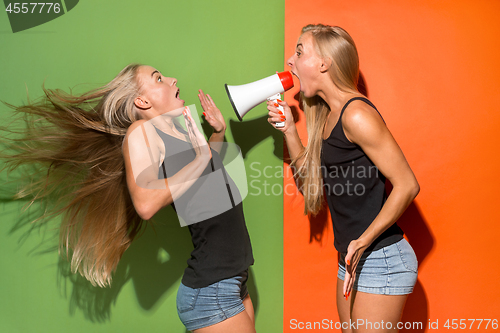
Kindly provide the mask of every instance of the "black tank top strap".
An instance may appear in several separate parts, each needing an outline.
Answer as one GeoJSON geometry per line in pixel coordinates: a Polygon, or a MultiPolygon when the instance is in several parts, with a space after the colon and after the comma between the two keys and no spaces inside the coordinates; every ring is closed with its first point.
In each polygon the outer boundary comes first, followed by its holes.
{"type": "Polygon", "coordinates": [[[348,105],[352,102],[356,100],[360,100],[364,102],[374,108],[381,117],[385,124],[385,121],[376,107],[371,101],[364,97],[355,97],[350,99],[345,103],[345,104],[342,109],[341,112],[339,119],[341,119],[344,112],[348,105]]]}

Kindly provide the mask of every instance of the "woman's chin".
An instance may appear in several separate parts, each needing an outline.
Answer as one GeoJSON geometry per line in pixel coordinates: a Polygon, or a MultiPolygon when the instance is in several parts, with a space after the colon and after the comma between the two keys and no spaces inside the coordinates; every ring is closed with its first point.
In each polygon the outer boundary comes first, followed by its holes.
{"type": "Polygon", "coordinates": [[[300,91],[304,97],[308,98],[312,97],[310,95],[302,85],[300,85],[300,91]]]}
{"type": "Polygon", "coordinates": [[[306,91],[302,90],[301,89],[302,95],[306,98],[310,98],[314,96],[315,95],[313,95],[306,91]]]}
{"type": "Polygon", "coordinates": [[[180,106],[178,106],[174,108],[170,109],[170,110],[163,113],[164,116],[175,117],[181,116],[184,110],[184,108],[183,104],[180,106]]]}
{"type": "Polygon", "coordinates": [[[318,96],[317,91],[313,91],[301,88],[300,91],[305,98],[312,98],[316,96],[318,96]]]}

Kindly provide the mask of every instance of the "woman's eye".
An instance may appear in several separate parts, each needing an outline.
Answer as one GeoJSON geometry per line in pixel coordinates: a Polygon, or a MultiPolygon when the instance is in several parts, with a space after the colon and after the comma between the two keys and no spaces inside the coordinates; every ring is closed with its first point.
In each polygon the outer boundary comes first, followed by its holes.
{"type": "Polygon", "coordinates": [[[296,51],[297,56],[300,56],[301,54],[301,52],[300,51],[296,51]]]}
{"type": "Polygon", "coordinates": [[[157,79],[157,82],[162,82],[161,76],[160,75],[157,79]]]}

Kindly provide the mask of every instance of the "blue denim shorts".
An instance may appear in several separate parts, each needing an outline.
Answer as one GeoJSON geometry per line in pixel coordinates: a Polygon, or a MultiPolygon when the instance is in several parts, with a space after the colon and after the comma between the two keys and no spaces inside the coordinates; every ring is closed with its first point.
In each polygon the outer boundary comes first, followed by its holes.
{"type": "MultiPolygon", "coordinates": [[[[353,289],[363,292],[374,294],[393,295],[402,295],[411,293],[416,282],[418,270],[418,264],[416,256],[410,244],[404,238],[400,241],[375,251],[363,254],[358,264],[356,271],[356,277],[353,289]]],[[[338,278],[344,281],[345,273],[345,254],[339,254],[339,261],[338,278]]]]}
{"type": "Polygon", "coordinates": [[[206,287],[193,289],[181,283],[177,295],[177,309],[179,317],[186,329],[190,331],[213,325],[238,314],[246,309],[242,303],[248,294],[246,283],[248,276],[248,270],[237,276],[219,281],[206,287]]]}

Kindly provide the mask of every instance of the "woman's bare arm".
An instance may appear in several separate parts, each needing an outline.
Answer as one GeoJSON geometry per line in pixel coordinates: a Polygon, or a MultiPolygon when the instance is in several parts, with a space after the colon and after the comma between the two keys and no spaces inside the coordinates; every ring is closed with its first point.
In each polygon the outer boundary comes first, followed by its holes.
{"type": "Polygon", "coordinates": [[[165,179],[158,179],[158,175],[160,160],[159,138],[153,126],[144,120],[140,120],[131,125],[124,140],[123,149],[126,171],[126,176],[128,188],[135,208],[138,214],[144,219],[149,219],[162,208],[170,204],[184,193],[201,175],[210,160],[211,156],[206,141],[200,143],[201,153],[196,156],[195,159],[184,167],[174,175],[165,179]]]}
{"type": "MultiPolygon", "coordinates": [[[[403,213],[419,192],[419,185],[403,153],[377,111],[361,101],[354,101],[346,111],[342,119],[342,124],[347,138],[352,142],[358,144],[378,169],[392,184],[393,188],[380,212],[361,236],[350,243],[346,257],[346,262],[350,273],[354,272],[360,256],[369,245],[394,223],[403,213]]],[[[346,275],[344,292],[350,292],[354,278],[354,273],[350,282],[346,275]]]]}

